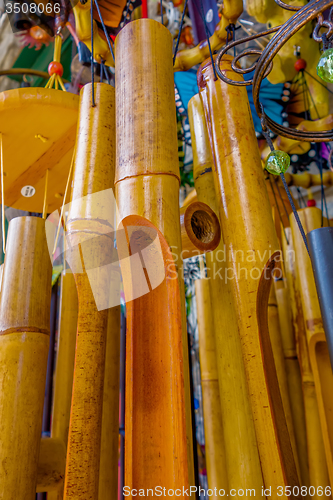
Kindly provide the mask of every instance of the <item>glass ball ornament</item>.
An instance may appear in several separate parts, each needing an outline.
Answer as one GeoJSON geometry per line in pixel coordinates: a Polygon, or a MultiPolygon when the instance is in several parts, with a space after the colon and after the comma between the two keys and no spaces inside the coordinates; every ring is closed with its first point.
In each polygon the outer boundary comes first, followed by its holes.
{"type": "Polygon", "coordinates": [[[333,48],[331,48],[324,51],[324,52],[320,58],[318,63],[317,66],[317,73],[320,78],[324,81],[328,83],[332,83],[333,81],[333,48]]]}
{"type": "Polygon", "coordinates": [[[290,164],[290,158],[288,154],[283,151],[277,150],[273,150],[268,156],[266,160],[265,167],[268,172],[274,175],[279,175],[287,170],[290,164]]]}

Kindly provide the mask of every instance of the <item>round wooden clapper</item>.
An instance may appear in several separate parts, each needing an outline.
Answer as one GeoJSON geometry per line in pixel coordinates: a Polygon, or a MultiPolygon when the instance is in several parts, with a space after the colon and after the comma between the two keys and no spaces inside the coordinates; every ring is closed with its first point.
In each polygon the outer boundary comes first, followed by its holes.
{"type": "Polygon", "coordinates": [[[70,93],[52,89],[31,87],[11,90],[0,93],[0,131],[3,143],[4,181],[4,205],[31,212],[42,212],[45,189],[45,178],[47,170],[49,170],[47,189],[47,212],[51,213],[62,205],[66,183],[70,168],[75,140],[79,102],[79,96],[70,93]]]}

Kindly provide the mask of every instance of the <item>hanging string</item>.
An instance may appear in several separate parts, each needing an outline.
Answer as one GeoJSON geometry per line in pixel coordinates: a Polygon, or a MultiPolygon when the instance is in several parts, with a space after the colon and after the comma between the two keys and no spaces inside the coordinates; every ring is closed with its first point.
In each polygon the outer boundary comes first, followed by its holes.
{"type": "Polygon", "coordinates": [[[5,256],[6,250],[6,244],[5,223],[5,214],[4,193],[4,171],[3,150],[3,137],[2,133],[0,133],[0,137],[1,141],[0,150],[1,172],[1,189],[2,219],[2,241],[3,253],[5,256]]]}
{"type": "Polygon", "coordinates": [[[101,22],[105,37],[107,41],[109,48],[111,54],[114,62],[115,62],[115,58],[113,48],[111,42],[110,37],[108,33],[102,16],[98,2],[98,0],[91,0],[92,2],[95,1],[95,5],[98,12],[99,17],[101,22]]]}
{"type": "Polygon", "coordinates": [[[57,247],[60,230],[61,224],[63,217],[65,203],[67,196],[69,186],[73,168],[75,156],[75,147],[74,149],[72,159],[68,176],[65,191],[62,205],[58,224],[56,236],[53,250],[52,255],[53,256],[55,252],[57,247]]]}
{"type": "Polygon", "coordinates": [[[44,219],[46,219],[47,211],[47,197],[48,183],[49,169],[47,169],[46,172],[45,179],[44,196],[43,208],[42,217],[44,219]]]}
{"type": "Polygon", "coordinates": [[[105,65],[103,64],[105,63],[102,63],[102,67],[107,81],[110,86],[111,84],[110,77],[107,69],[105,65]]]}
{"type": "Polygon", "coordinates": [[[178,34],[177,40],[173,57],[173,66],[174,66],[177,53],[181,35],[183,25],[184,21],[185,14],[188,0],[185,0],[184,9],[183,9],[181,21],[178,34]]]}
{"type": "Polygon", "coordinates": [[[297,185],[296,189],[298,193],[299,197],[299,198],[302,202],[305,208],[307,207],[307,204],[305,200],[299,187],[297,185]]]}
{"type": "Polygon", "coordinates": [[[333,94],[333,91],[327,88],[325,84],[324,84],[319,80],[316,78],[310,73],[306,70],[304,69],[303,71],[309,76],[313,79],[319,84],[324,87],[327,91],[328,92],[332,94],[333,94]]]}
{"type": "Polygon", "coordinates": [[[202,16],[204,23],[204,25],[206,36],[208,46],[211,60],[214,74],[214,78],[216,82],[218,78],[217,77],[215,65],[213,56],[211,48],[209,32],[207,24],[205,17],[203,5],[202,0],[200,0],[200,7],[202,12],[202,16]]]}
{"type": "Polygon", "coordinates": [[[163,19],[163,7],[162,0],[160,0],[160,4],[161,16],[161,23],[164,24],[163,19]]]}
{"type": "Polygon", "coordinates": [[[277,188],[278,193],[282,204],[287,217],[289,220],[289,214],[280,191],[279,187],[278,182],[275,182],[275,184],[277,188]]]}
{"type": "MultiPolygon", "coordinates": [[[[306,236],[296,208],[291,194],[286,181],[284,174],[280,172],[280,176],[282,181],[290,203],[294,216],[300,232],[304,243],[308,253],[310,255],[306,236]]],[[[273,143],[269,135],[269,130],[266,123],[263,105],[261,103],[261,109],[262,113],[261,118],[262,132],[272,152],[275,150],[273,143]]]]}
{"type": "Polygon", "coordinates": [[[279,207],[276,196],[274,188],[274,183],[272,183],[270,174],[268,177],[271,187],[275,202],[276,207],[278,212],[279,218],[282,225],[285,238],[288,245],[289,245],[289,242],[286,234],[285,227],[281,213],[279,207]]]}
{"type": "Polygon", "coordinates": [[[94,0],[91,0],[91,72],[92,92],[92,107],[95,107],[95,98],[94,79],[94,29],[93,8],[93,4],[94,0]]]}

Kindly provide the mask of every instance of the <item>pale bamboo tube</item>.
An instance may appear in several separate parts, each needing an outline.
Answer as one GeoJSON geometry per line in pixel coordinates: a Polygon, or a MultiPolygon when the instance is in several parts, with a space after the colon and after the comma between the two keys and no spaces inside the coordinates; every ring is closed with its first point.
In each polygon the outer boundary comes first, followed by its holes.
{"type": "Polygon", "coordinates": [[[300,484],[302,484],[298,458],[298,454],[295,437],[292,413],[291,408],[287,378],[286,368],[284,356],[279,317],[278,307],[274,285],[272,284],[270,291],[268,306],[268,321],[269,333],[279,385],[286,421],[290,437],[291,444],[299,478],[300,484]]]}
{"type": "MultiPolygon", "coordinates": [[[[78,310],[78,299],[75,281],[71,270],[67,269],[62,272],[61,277],[61,286],[59,320],[59,327],[58,346],[54,379],[54,388],[52,416],[51,434],[52,438],[61,440],[65,448],[65,459],[66,455],[68,437],[71,403],[73,379],[77,326],[78,310]]],[[[64,482],[62,479],[62,483],[52,490],[48,490],[48,500],[59,500],[63,499],[64,482]]]]}
{"type": "Polygon", "coordinates": [[[67,222],[67,240],[70,245],[66,256],[73,272],[77,288],[79,306],[75,362],[65,480],[65,499],[98,498],[99,473],[104,377],[107,309],[99,310],[94,297],[106,299],[110,285],[107,272],[98,270],[112,261],[114,237],[113,233],[112,192],[114,177],[115,145],[115,121],[114,88],[106,84],[95,84],[94,89],[96,107],[92,107],[92,85],[87,85],[81,90],[79,121],[73,179],[72,199],[67,222]],[[96,268],[98,274],[93,293],[91,286],[96,268]]]}
{"type": "MultiPolygon", "coordinates": [[[[305,323],[306,334],[308,343],[310,361],[313,374],[317,398],[319,414],[324,442],[328,472],[331,484],[333,484],[333,421],[331,417],[333,409],[333,375],[329,359],[325,335],[323,327],[319,303],[312,269],[311,262],[297,226],[294,216],[292,214],[290,221],[294,244],[299,278],[301,299],[305,323]]],[[[300,219],[302,223],[306,233],[314,229],[321,227],[321,221],[322,215],[321,210],[315,207],[309,207],[298,211],[300,219]]]]}
{"type": "Polygon", "coordinates": [[[283,234],[282,238],[284,259],[284,266],[290,295],[297,350],[302,380],[305,419],[306,423],[307,454],[309,475],[308,484],[315,487],[316,491],[315,499],[319,499],[317,492],[317,487],[329,484],[325,455],[324,445],[320,423],[318,408],[314,385],[314,381],[309,358],[300,289],[300,286],[292,233],[290,228],[285,228],[288,244],[283,234]]]}
{"type": "Polygon", "coordinates": [[[59,320],[59,327],[58,346],[56,362],[53,403],[52,416],[51,436],[62,440],[66,448],[68,439],[69,425],[71,402],[73,379],[76,337],[77,328],[78,306],[78,300],[76,287],[74,278],[70,268],[61,273],[61,286],[59,320]]]}
{"type": "MultiPolygon", "coordinates": [[[[213,314],[209,282],[205,279],[195,280],[195,291],[197,311],[199,338],[199,350],[201,377],[203,404],[205,439],[206,463],[207,469],[208,487],[217,490],[224,489],[227,483],[227,476],[221,408],[218,379],[217,364],[215,349],[213,314]]],[[[214,494],[211,498],[215,500],[220,496],[214,494]]]]}
{"type": "Polygon", "coordinates": [[[58,495],[62,494],[63,482],[65,471],[66,449],[64,442],[58,438],[41,438],[41,440],[38,467],[36,492],[47,492],[49,496],[48,500],[52,499],[52,494],[54,499],[59,499],[58,495]]]}
{"type": "MultiPolygon", "coordinates": [[[[206,117],[209,121],[208,127],[215,165],[213,170],[215,185],[220,206],[220,220],[224,241],[231,255],[233,277],[231,281],[232,295],[237,308],[239,329],[259,452],[265,486],[272,486],[272,498],[278,498],[278,487],[298,485],[298,478],[278,385],[271,348],[268,341],[265,357],[261,348],[261,335],[267,336],[260,326],[260,304],[256,304],[261,275],[271,255],[279,248],[266,189],[257,142],[249,109],[246,88],[226,84],[220,80],[215,81],[211,62],[201,65],[198,78],[199,87],[207,102],[203,101],[206,117]]],[[[232,57],[227,56],[222,60],[221,67],[223,72],[233,79],[243,79],[231,70],[232,57]]]]}
{"type": "Polygon", "coordinates": [[[296,344],[292,321],[292,312],[290,304],[289,290],[285,286],[285,281],[283,281],[281,288],[276,287],[276,295],[283,348],[291,409],[293,422],[293,426],[298,454],[299,465],[300,469],[301,483],[303,485],[310,486],[307,453],[307,446],[305,418],[301,374],[296,352],[296,344]]]}
{"type": "MultiPolygon", "coordinates": [[[[230,263],[222,239],[218,248],[213,252],[206,254],[206,263],[211,295],[214,325],[220,396],[224,438],[224,448],[226,467],[226,473],[220,477],[220,481],[225,483],[224,490],[243,487],[256,490],[260,495],[263,482],[249,397],[235,308],[231,295],[231,287],[228,270],[230,263]]],[[[188,109],[192,140],[194,181],[199,201],[206,202],[217,214],[219,210],[215,192],[213,174],[213,163],[202,103],[199,95],[193,97],[189,103],[188,109]]]]}
{"type": "Polygon", "coordinates": [[[220,241],[221,237],[220,224],[217,216],[211,208],[207,204],[197,201],[180,209],[180,218],[182,245],[183,258],[187,258],[211,251],[216,249],[220,241]]]}
{"type": "Polygon", "coordinates": [[[34,217],[18,217],[10,222],[9,227],[0,301],[0,388],[0,498],[4,500],[34,500],[36,492],[37,468],[41,438],[42,418],[49,342],[51,282],[52,268],[45,235],[45,220],[34,217]]]}
{"type": "MultiPolygon", "coordinates": [[[[153,488],[158,485],[177,489],[194,483],[193,470],[192,426],[191,421],[187,335],[185,321],[185,311],[184,288],[181,270],[181,242],[179,204],[179,174],[172,60],[172,37],[166,28],[156,21],[142,18],[129,24],[117,35],[116,43],[117,160],[116,183],[116,196],[120,219],[124,227],[141,225],[142,231],[137,230],[137,235],[144,234],[144,230],[154,232],[161,249],[161,266],[159,270],[150,262],[145,264],[150,280],[155,273],[166,274],[166,279],[149,289],[144,275],[139,285],[148,289],[127,305],[126,396],[125,484],[137,488],[153,488]]],[[[136,266],[135,273],[140,272],[140,265],[136,266]]],[[[125,287],[125,298],[129,299],[125,287]]]]}
{"type": "Polygon", "coordinates": [[[119,387],[120,365],[120,305],[109,309],[108,313],[107,332],[105,363],[105,371],[103,401],[103,412],[101,438],[101,447],[98,500],[113,500],[117,498],[118,484],[118,457],[119,435],[119,387]]]}

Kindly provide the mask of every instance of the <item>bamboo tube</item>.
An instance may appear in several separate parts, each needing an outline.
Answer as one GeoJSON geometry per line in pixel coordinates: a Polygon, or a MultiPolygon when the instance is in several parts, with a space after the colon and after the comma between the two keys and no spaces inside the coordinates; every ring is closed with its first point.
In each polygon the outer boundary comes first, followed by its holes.
{"type": "Polygon", "coordinates": [[[290,437],[291,444],[299,478],[301,485],[301,477],[298,459],[298,453],[296,444],[291,406],[288,387],[285,361],[284,357],[282,340],[279,317],[278,307],[274,285],[272,285],[270,291],[268,306],[268,321],[269,333],[279,385],[286,421],[290,437]]]}
{"type": "Polygon", "coordinates": [[[120,365],[120,305],[109,309],[108,314],[106,351],[105,360],[105,373],[103,399],[103,412],[101,438],[101,448],[98,499],[101,500],[113,500],[117,497],[118,483],[118,458],[119,436],[119,387],[120,365]]]}
{"type": "Polygon", "coordinates": [[[309,474],[309,484],[315,487],[315,499],[320,498],[317,494],[317,487],[329,484],[323,439],[320,423],[317,401],[314,385],[314,380],[311,368],[308,350],[301,298],[300,283],[296,262],[293,238],[292,233],[290,228],[286,228],[286,234],[287,238],[282,238],[284,258],[284,266],[290,295],[297,350],[302,380],[304,404],[304,409],[306,424],[307,455],[309,474]]]}
{"type": "Polygon", "coordinates": [[[214,250],[215,250],[219,243],[221,238],[220,226],[219,221],[216,215],[210,207],[204,203],[198,202],[194,202],[180,209],[180,220],[183,258],[187,258],[214,250]]]}
{"type": "Polygon", "coordinates": [[[67,222],[67,240],[70,245],[66,257],[72,269],[77,287],[79,307],[74,374],[65,480],[65,499],[98,498],[98,493],[104,375],[107,309],[99,309],[95,299],[108,300],[109,281],[105,266],[111,262],[114,251],[112,225],[113,221],[112,192],[114,172],[115,147],[114,140],[115,131],[114,96],[114,88],[106,84],[95,84],[94,89],[96,106],[92,108],[92,85],[87,85],[81,90],[79,122],[75,161],[74,165],[72,199],[67,222]]]}
{"type": "Polygon", "coordinates": [[[55,498],[58,498],[58,493],[62,490],[65,471],[66,449],[64,442],[58,438],[41,438],[38,467],[36,492],[48,492],[48,494],[55,495],[55,498]]]}
{"type": "MultiPolygon", "coordinates": [[[[261,489],[263,482],[249,397],[235,309],[231,296],[231,288],[228,271],[230,264],[222,239],[217,249],[206,254],[206,265],[209,282],[214,324],[220,399],[224,439],[224,449],[226,468],[225,473],[220,475],[219,480],[225,490],[242,487],[256,490],[257,494],[261,494],[261,489]]],[[[188,112],[192,140],[194,181],[199,201],[209,204],[214,212],[219,210],[215,193],[213,174],[213,163],[202,103],[198,94],[189,101],[188,112]]]]}
{"type": "MultiPolygon", "coordinates": [[[[333,409],[333,375],[329,359],[328,351],[322,321],[320,309],[312,268],[310,260],[296,223],[294,216],[292,215],[290,220],[295,250],[298,273],[300,284],[300,291],[304,317],[311,366],[313,374],[322,431],[325,449],[328,472],[330,479],[332,485],[333,483],[333,422],[331,417],[333,409]]],[[[317,207],[309,207],[298,211],[300,219],[302,223],[306,233],[321,226],[322,213],[317,207]]]]}
{"type": "Polygon", "coordinates": [[[0,301],[0,464],[0,497],[4,500],[34,500],[36,492],[37,468],[41,436],[42,417],[49,342],[50,323],[49,325],[52,268],[45,235],[45,220],[34,217],[21,217],[11,220],[9,227],[0,301]]]}
{"type": "MultiPolygon", "coordinates": [[[[226,470],[226,462],[224,450],[224,442],[222,422],[221,406],[219,392],[217,365],[215,349],[214,326],[209,283],[206,279],[195,280],[195,290],[197,310],[199,338],[199,350],[203,404],[206,459],[208,487],[212,489],[217,488],[217,491],[224,488],[227,483],[226,470]]],[[[213,494],[212,498],[215,500],[219,497],[213,494]]]]}
{"type": "Polygon", "coordinates": [[[75,349],[77,327],[78,305],[77,291],[74,278],[71,271],[68,269],[62,272],[61,279],[61,286],[59,324],[58,347],[55,372],[54,393],[53,400],[52,419],[51,436],[62,440],[67,449],[70,413],[74,367],[75,349]]]}
{"type": "MultiPolygon", "coordinates": [[[[272,498],[278,498],[278,487],[298,485],[297,473],[279,391],[271,348],[263,330],[267,325],[261,325],[261,317],[265,319],[266,310],[260,311],[260,303],[256,304],[266,291],[260,289],[259,284],[264,285],[265,280],[259,279],[266,268],[266,264],[278,248],[278,244],[265,184],[257,142],[249,109],[246,89],[226,84],[220,80],[215,81],[211,63],[206,62],[201,66],[198,77],[200,95],[205,94],[203,100],[214,160],[214,180],[220,207],[220,220],[224,241],[231,255],[233,278],[231,283],[232,293],[238,312],[238,326],[240,334],[251,403],[261,464],[265,485],[272,487],[272,498]],[[261,346],[264,339],[267,350],[264,356],[261,346]]],[[[231,70],[231,57],[226,55],[221,64],[221,69],[234,79],[243,79],[231,70]]]]}
{"type": "MultiPolygon", "coordinates": [[[[125,484],[135,488],[153,488],[158,485],[175,489],[194,484],[187,336],[185,321],[184,287],[181,272],[181,242],[179,204],[179,174],[172,60],[172,38],[167,29],[158,22],[148,19],[141,19],[131,23],[122,29],[116,39],[117,160],[116,181],[116,196],[120,219],[124,227],[138,226],[130,238],[139,259],[138,249],[144,255],[140,243],[152,245],[150,234],[160,249],[151,253],[160,257],[160,265],[150,261],[145,263],[145,272],[149,274],[150,288],[143,289],[146,277],[142,276],[136,298],[127,304],[126,396],[125,484]]],[[[134,265],[135,254],[131,259],[136,274],[132,274],[133,281],[138,277],[142,264],[134,265]]],[[[126,288],[130,283],[124,283],[126,300],[131,299],[126,288]]]]}
{"type": "Polygon", "coordinates": [[[290,298],[288,289],[284,286],[285,282],[282,282],[282,288],[276,288],[276,295],[284,356],[286,370],[293,424],[294,433],[297,447],[301,481],[302,485],[310,486],[309,479],[305,418],[301,375],[296,352],[296,345],[292,321],[292,313],[290,305],[290,298]]]}

